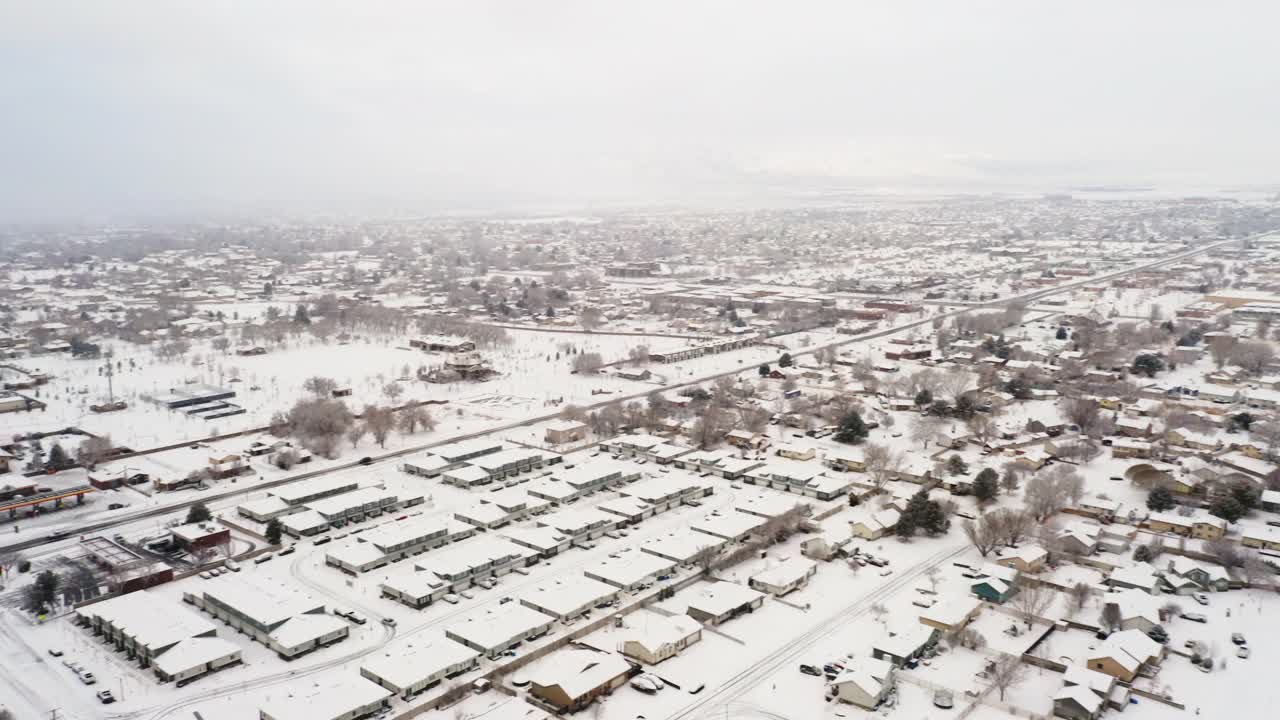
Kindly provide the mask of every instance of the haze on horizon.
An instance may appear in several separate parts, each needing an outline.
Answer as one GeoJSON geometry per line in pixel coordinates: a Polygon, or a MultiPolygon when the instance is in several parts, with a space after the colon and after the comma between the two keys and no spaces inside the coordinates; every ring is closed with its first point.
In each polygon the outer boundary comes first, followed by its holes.
{"type": "Polygon", "coordinates": [[[604,203],[694,203],[820,188],[1043,190],[1102,183],[1204,188],[1277,186],[1280,67],[1273,48],[1280,9],[1275,3],[1162,1],[1045,3],[1009,2],[585,2],[339,3],[297,0],[213,2],[9,0],[0,7],[0,163],[0,223],[189,213],[404,212],[604,203]]]}

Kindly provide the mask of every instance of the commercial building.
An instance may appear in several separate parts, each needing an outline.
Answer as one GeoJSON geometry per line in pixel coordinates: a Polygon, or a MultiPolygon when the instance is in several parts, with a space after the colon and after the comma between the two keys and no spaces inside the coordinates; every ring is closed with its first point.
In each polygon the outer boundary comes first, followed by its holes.
{"type": "Polygon", "coordinates": [[[171,529],[171,534],[175,545],[189,552],[208,550],[221,546],[226,547],[230,542],[230,528],[218,526],[213,521],[180,525],[171,529]]]}

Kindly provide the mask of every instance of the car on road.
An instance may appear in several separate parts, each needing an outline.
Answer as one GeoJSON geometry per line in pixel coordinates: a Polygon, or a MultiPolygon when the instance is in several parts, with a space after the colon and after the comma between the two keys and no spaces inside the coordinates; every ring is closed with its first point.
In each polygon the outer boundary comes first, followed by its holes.
{"type": "Polygon", "coordinates": [[[1236,632],[1231,634],[1231,639],[1234,644],[1242,646],[1246,644],[1246,640],[1244,636],[1240,633],[1236,632]]]}
{"type": "Polygon", "coordinates": [[[1190,621],[1200,623],[1207,623],[1207,618],[1205,615],[1198,613],[1182,613],[1180,618],[1190,621]]]}
{"type": "Polygon", "coordinates": [[[384,617],[380,620],[382,624],[389,627],[394,627],[398,624],[395,619],[390,617],[384,617]]]}
{"type": "Polygon", "coordinates": [[[109,690],[103,690],[96,693],[97,699],[103,704],[110,704],[116,702],[113,693],[109,690]]]}
{"type": "Polygon", "coordinates": [[[798,667],[801,673],[817,677],[823,674],[817,667],[807,664],[802,664],[798,667]]]}
{"type": "Polygon", "coordinates": [[[53,648],[48,649],[48,654],[53,657],[62,657],[63,653],[61,650],[53,648]]]}
{"type": "Polygon", "coordinates": [[[1250,656],[1250,648],[1241,646],[1243,647],[1239,647],[1236,654],[1238,658],[1244,659],[1248,659],[1250,656]]]}
{"type": "Polygon", "coordinates": [[[372,457],[364,456],[357,461],[359,465],[366,466],[373,464],[374,461],[372,457]]]}
{"type": "Polygon", "coordinates": [[[499,602],[500,605],[509,603],[513,601],[512,597],[507,596],[502,598],[501,598],[499,602]]]}

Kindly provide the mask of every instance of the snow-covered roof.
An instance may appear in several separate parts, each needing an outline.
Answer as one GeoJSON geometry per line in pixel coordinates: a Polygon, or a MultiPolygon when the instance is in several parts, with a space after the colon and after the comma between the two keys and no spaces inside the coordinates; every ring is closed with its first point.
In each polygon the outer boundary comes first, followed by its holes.
{"type": "Polygon", "coordinates": [[[763,598],[763,594],[744,586],[729,582],[721,582],[713,584],[690,596],[687,602],[688,608],[698,610],[712,616],[719,616],[745,605],[763,598]]]}
{"type": "Polygon", "coordinates": [[[551,662],[540,663],[527,674],[533,685],[543,687],[558,686],[569,699],[577,699],[604,685],[617,677],[628,673],[632,666],[624,657],[612,652],[598,652],[586,649],[576,649],[558,652],[551,662]]]}
{"type": "Polygon", "coordinates": [[[412,644],[391,646],[396,650],[381,651],[366,658],[361,668],[400,688],[409,688],[447,670],[454,666],[467,663],[479,657],[479,653],[473,649],[448,639],[416,645],[412,644]]]}
{"type": "Polygon", "coordinates": [[[356,675],[335,676],[322,684],[309,682],[292,684],[288,693],[277,693],[263,705],[262,712],[273,720],[327,720],[350,716],[356,711],[384,700],[391,696],[391,692],[371,681],[356,675]]]}
{"type": "Polygon", "coordinates": [[[153,663],[157,670],[169,676],[173,676],[184,673],[221,659],[237,655],[241,652],[238,646],[226,640],[215,637],[193,637],[178,643],[155,659],[153,663]]]}

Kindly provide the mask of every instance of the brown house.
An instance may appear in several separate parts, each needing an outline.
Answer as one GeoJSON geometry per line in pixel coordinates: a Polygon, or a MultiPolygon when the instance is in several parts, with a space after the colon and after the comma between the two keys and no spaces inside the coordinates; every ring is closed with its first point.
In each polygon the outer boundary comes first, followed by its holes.
{"type": "Polygon", "coordinates": [[[543,663],[536,671],[530,673],[530,694],[550,706],[560,713],[571,713],[585,708],[598,697],[610,694],[615,689],[625,684],[636,668],[622,656],[611,652],[598,652],[582,648],[558,653],[550,662],[543,663]]]}

